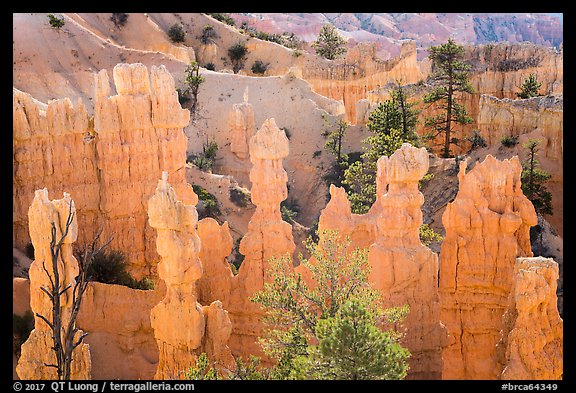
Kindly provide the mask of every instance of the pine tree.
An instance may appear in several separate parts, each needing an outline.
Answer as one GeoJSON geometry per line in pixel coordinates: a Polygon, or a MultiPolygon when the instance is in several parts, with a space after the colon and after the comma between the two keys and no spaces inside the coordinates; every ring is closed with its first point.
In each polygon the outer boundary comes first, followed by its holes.
{"type": "Polygon", "coordinates": [[[521,177],[522,189],[523,193],[532,203],[538,215],[549,215],[553,214],[553,210],[551,202],[551,194],[544,185],[551,177],[551,175],[539,167],[539,163],[536,157],[538,150],[539,141],[531,138],[524,146],[528,151],[528,157],[523,163],[523,168],[521,177]]]}
{"type": "Polygon", "coordinates": [[[379,330],[376,324],[377,315],[367,309],[366,305],[356,299],[351,299],[342,306],[334,317],[325,318],[317,322],[316,335],[318,339],[318,346],[313,348],[307,357],[300,359],[297,363],[303,365],[302,370],[308,370],[308,374],[318,379],[334,379],[339,380],[404,379],[407,373],[408,366],[406,361],[410,353],[398,343],[396,333],[379,330]]]}
{"type": "Polygon", "coordinates": [[[530,74],[528,78],[526,79],[521,87],[521,92],[516,93],[517,97],[524,99],[540,96],[539,90],[543,83],[537,81],[535,74],[530,74]]]}
{"type": "Polygon", "coordinates": [[[462,62],[464,47],[457,44],[450,38],[447,43],[437,46],[430,47],[429,57],[433,63],[433,70],[430,80],[437,87],[432,91],[424,96],[424,103],[435,104],[435,109],[439,110],[439,114],[426,119],[425,125],[433,130],[427,135],[427,139],[433,139],[444,132],[443,157],[450,157],[450,145],[458,142],[452,137],[453,129],[453,123],[462,124],[468,124],[472,121],[463,105],[459,104],[455,93],[472,93],[473,89],[468,80],[469,76],[470,66],[462,62]]]}
{"type": "Polygon", "coordinates": [[[320,31],[317,40],[312,43],[312,47],[314,47],[317,54],[329,60],[333,60],[347,52],[347,50],[344,46],[346,42],[344,38],[340,35],[334,25],[330,24],[325,24],[320,31]]]}
{"type": "Polygon", "coordinates": [[[540,222],[544,214],[553,215],[552,200],[552,195],[544,185],[552,176],[540,168],[536,157],[538,150],[539,141],[531,138],[524,146],[528,151],[528,158],[522,164],[523,169],[521,176],[521,187],[524,194],[532,203],[536,212],[539,224],[531,229],[531,238],[533,235],[539,237],[538,248],[538,254],[541,254],[543,237],[542,228],[540,222]]]}
{"type": "MultiPolygon", "coordinates": [[[[292,261],[289,255],[269,260],[271,282],[265,283],[263,289],[250,299],[254,302],[259,303],[265,312],[265,335],[259,341],[266,354],[277,362],[271,374],[273,379],[331,379],[332,371],[325,367],[320,367],[319,361],[325,361],[327,356],[347,356],[344,352],[323,355],[321,349],[314,343],[321,342],[320,337],[325,338],[328,345],[334,336],[341,334],[336,330],[331,332],[332,327],[341,330],[341,323],[348,321],[349,315],[343,313],[342,309],[351,301],[371,316],[369,321],[363,319],[364,330],[355,337],[357,341],[384,350],[362,354],[364,364],[373,364],[384,361],[383,368],[402,369],[405,356],[382,358],[381,353],[386,351],[395,353],[400,335],[391,329],[387,334],[391,340],[382,340],[383,336],[374,332],[377,320],[382,319],[385,315],[397,313],[396,308],[385,310],[381,308],[380,293],[372,288],[368,282],[369,267],[367,249],[356,248],[352,250],[349,238],[342,240],[336,231],[321,231],[318,243],[309,238],[304,244],[312,256],[305,260],[300,254],[300,262],[308,268],[313,286],[308,286],[301,276],[291,269],[292,261]],[[336,318],[331,324],[323,326],[321,321],[336,318]],[[376,339],[383,342],[371,342],[376,339]]],[[[401,318],[405,317],[407,310],[407,305],[400,311],[401,318]]],[[[338,362],[344,359],[333,359],[338,362]]]]}
{"type": "Polygon", "coordinates": [[[376,197],[376,162],[382,155],[391,156],[403,143],[407,142],[417,146],[420,142],[415,131],[418,112],[413,108],[414,103],[409,102],[408,90],[397,84],[390,92],[391,98],[379,104],[370,114],[367,125],[372,134],[362,141],[369,146],[359,161],[351,162],[344,172],[344,179],[342,183],[346,190],[354,213],[361,214],[368,212],[376,197]]]}
{"type": "Polygon", "coordinates": [[[333,168],[333,172],[328,178],[337,186],[341,186],[345,170],[348,166],[348,155],[343,150],[344,139],[349,125],[344,121],[340,119],[334,124],[330,124],[327,117],[323,115],[327,128],[323,135],[327,137],[327,140],[324,146],[335,156],[336,160],[333,168]]]}

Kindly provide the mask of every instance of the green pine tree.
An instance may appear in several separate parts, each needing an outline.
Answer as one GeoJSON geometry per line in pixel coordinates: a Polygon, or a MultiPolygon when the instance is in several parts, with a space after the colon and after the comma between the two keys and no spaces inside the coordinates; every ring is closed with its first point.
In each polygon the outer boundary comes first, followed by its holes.
{"type": "Polygon", "coordinates": [[[404,379],[407,373],[409,352],[398,343],[396,333],[383,331],[377,327],[377,315],[367,309],[366,305],[357,299],[351,299],[341,307],[335,316],[319,320],[316,327],[316,335],[319,343],[309,351],[309,355],[297,360],[301,370],[306,370],[308,374],[316,379],[356,380],[386,379],[404,379]]]}
{"type": "Polygon", "coordinates": [[[345,46],[346,42],[344,38],[340,35],[334,25],[330,24],[325,24],[320,31],[317,40],[312,43],[312,47],[314,47],[318,55],[329,60],[333,60],[347,52],[347,50],[345,46]]]}
{"type": "Polygon", "coordinates": [[[553,215],[552,200],[551,194],[547,189],[545,184],[551,177],[551,175],[539,167],[539,163],[536,158],[538,150],[539,140],[532,139],[523,145],[528,151],[528,158],[522,164],[523,169],[521,176],[522,190],[524,194],[532,203],[535,209],[536,213],[540,216],[545,214],[549,215],[553,215]]]}
{"type": "Polygon", "coordinates": [[[537,81],[535,74],[530,74],[528,78],[526,79],[521,87],[521,92],[515,94],[520,98],[525,99],[539,96],[543,95],[538,92],[543,83],[537,81]]]}
{"type": "MultiPolygon", "coordinates": [[[[370,340],[381,340],[383,336],[375,334],[376,321],[387,315],[398,311],[394,309],[382,310],[381,306],[380,293],[372,288],[368,282],[369,267],[367,257],[367,249],[356,248],[351,250],[349,238],[342,240],[336,231],[324,231],[319,234],[319,241],[315,242],[310,238],[304,243],[311,256],[308,260],[300,256],[300,262],[308,268],[314,285],[308,286],[301,276],[291,269],[292,261],[288,255],[269,260],[271,282],[265,283],[264,288],[250,299],[254,302],[259,303],[265,312],[265,335],[258,340],[266,354],[277,362],[271,373],[273,379],[330,379],[331,371],[326,368],[318,368],[316,355],[321,356],[320,360],[325,358],[316,342],[321,343],[325,337],[328,344],[331,339],[331,325],[323,326],[321,321],[335,317],[333,328],[340,328],[339,320],[348,318],[348,314],[342,314],[342,310],[348,302],[352,301],[372,317],[369,324],[364,320],[364,330],[357,339],[374,348],[391,347],[386,350],[395,353],[400,335],[392,330],[388,332],[390,340],[381,342],[371,342],[370,340]]],[[[400,363],[406,361],[404,356],[382,358],[380,349],[372,357],[371,353],[364,354],[366,364],[374,364],[381,361],[387,362],[381,367],[392,369],[404,369],[400,363]]],[[[407,306],[404,306],[402,316],[406,315],[407,306]]],[[[346,356],[343,352],[332,356],[346,356]]]]}
{"type": "Polygon", "coordinates": [[[424,102],[434,104],[439,113],[426,119],[425,126],[433,129],[427,136],[427,140],[432,140],[437,136],[444,133],[443,157],[450,157],[450,145],[458,142],[456,138],[452,137],[454,124],[470,124],[473,120],[468,116],[465,107],[458,103],[456,93],[472,93],[473,89],[468,80],[471,67],[462,61],[464,54],[464,47],[457,44],[450,38],[447,43],[429,48],[429,57],[433,63],[433,71],[429,81],[436,86],[434,90],[424,96],[424,102]]]}

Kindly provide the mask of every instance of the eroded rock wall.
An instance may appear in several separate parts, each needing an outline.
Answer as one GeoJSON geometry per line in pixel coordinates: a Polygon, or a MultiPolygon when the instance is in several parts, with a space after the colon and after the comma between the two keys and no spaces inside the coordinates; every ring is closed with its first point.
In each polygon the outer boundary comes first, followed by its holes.
{"type": "Polygon", "coordinates": [[[466,173],[467,161],[460,162],[458,194],[453,202],[448,204],[442,218],[446,233],[440,252],[440,286],[441,320],[448,329],[450,342],[443,352],[444,367],[442,379],[498,379],[495,349],[502,327],[502,316],[506,308],[513,283],[513,274],[515,259],[520,256],[532,256],[529,234],[529,228],[536,224],[536,215],[532,204],[522,193],[520,180],[521,166],[517,157],[500,161],[489,155],[471,170],[466,173]]]}
{"type": "Polygon", "coordinates": [[[282,165],[282,160],[289,155],[289,143],[284,131],[280,130],[273,119],[267,119],[258,131],[250,140],[250,159],[253,165],[250,173],[251,187],[251,200],[257,207],[249,223],[247,232],[240,242],[240,251],[245,257],[238,271],[238,275],[233,277],[229,308],[233,329],[230,346],[234,355],[248,358],[252,354],[263,357],[262,350],[256,342],[257,337],[262,336],[262,325],[261,320],[263,313],[259,306],[248,299],[264,287],[264,283],[270,280],[268,267],[270,258],[294,253],[295,245],[293,239],[291,225],[283,221],[280,212],[280,204],[287,196],[287,174],[282,165]]]}
{"type": "Polygon", "coordinates": [[[419,230],[423,222],[421,207],[425,198],[418,189],[418,181],[429,171],[428,153],[425,148],[418,149],[406,143],[389,157],[383,156],[378,161],[378,181],[381,185],[379,197],[375,203],[380,203],[380,210],[376,215],[376,232],[375,242],[371,245],[368,261],[371,269],[369,279],[373,287],[382,293],[385,307],[401,306],[406,304],[411,308],[405,322],[406,332],[404,343],[411,353],[408,379],[440,379],[442,374],[442,349],[447,343],[447,332],[445,327],[440,321],[440,307],[438,291],[438,256],[427,247],[423,246],[419,237],[419,230]]]}
{"type": "Polygon", "coordinates": [[[64,184],[77,201],[81,230],[79,245],[89,240],[98,228],[103,227],[103,236],[114,234],[110,249],[119,250],[126,254],[132,274],[137,278],[156,275],[155,266],[158,261],[152,230],[146,226],[146,204],[163,169],[169,172],[174,186],[184,202],[191,198],[185,178],[186,147],[187,139],[182,129],[189,123],[189,111],[182,109],[178,101],[173,78],[164,66],[148,68],[142,64],[118,64],[114,69],[114,83],[118,94],[112,95],[107,70],[100,71],[95,77],[94,119],[90,118],[81,102],[74,104],[68,99],[51,101],[46,105],[39,103],[27,94],[14,89],[13,98],[14,194],[13,242],[16,247],[23,248],[28,242],[26,208],[30,203],[35,189],[48,187],[55,192],[63,191],[64,184]]]}
{"type": "Polygon", "coordinates": [[[503,317],[503,328],[497,351],[499,356],[498,360],[502,368],[501,379],[512,380],[555,380],[562,379],[563,373],[563,321],[558,313],[556,292],[558,276],[558,264],[551,258],[536,257],[532,258],[517,258],[514,268],[514,277],[508,305],[503,317]]]}

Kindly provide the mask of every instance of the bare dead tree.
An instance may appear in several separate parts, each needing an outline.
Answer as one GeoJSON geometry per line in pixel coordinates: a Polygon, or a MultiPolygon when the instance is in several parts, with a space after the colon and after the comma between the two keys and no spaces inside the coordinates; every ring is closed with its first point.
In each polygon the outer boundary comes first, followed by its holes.
{"type": "Polygon", "coordinates": [[[88,333],[83,333],[76,338],[79,330],[76,324],[76,320],[79,312],[83,296],[89,282],[88,269],[95,256],[111,243],[111,238],[101,246],[97,246],[102,230],[100,229],[95,235],[91,244],[85,248],[78,262],[79,271],[74,283],[67,283],[63,288],[60,282],[60,273],[58,267],[58,262],[63,242],[67,235],[74,216],[72,209],[72,201],[70,201],[69,211],[64,230],[60,239],[56,242],[56,229],[54,221],[51,226],[51,240],[50,247],[52,267],[52,276],[49,272],[43,260],[42,265],[43,269],[50,281],[50,287],[39,287],[52,302],[52,323],[46,317],[36,312],[36,316],[43,320],[52,329],[53,347],[56,357],[56,364],[44,364],[48,367],[57,368],[58,380],[70,380],[71,372],[72,355],[75,349],[81,344],[88,333]],[[68,323],[64,326],[61,304],[61,296],[72,289],[72,307],[68,323]]]}

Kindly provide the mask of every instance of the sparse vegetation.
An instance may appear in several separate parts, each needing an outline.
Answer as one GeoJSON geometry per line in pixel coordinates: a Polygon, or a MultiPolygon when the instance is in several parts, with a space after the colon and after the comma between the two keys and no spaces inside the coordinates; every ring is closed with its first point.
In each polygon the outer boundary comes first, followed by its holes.
{"type": "Polygon", "coordinates": [[[179,23],[175,23],[169,28],[168,33],[167,33],[172,42],[179,43],[184,42],[186,38],[186,33],[183,26],[179,23]]]}
{"type": "Polygon", "coordinates": [[[110,19],[115,25],[118,29],[124,26],[127,22],[129,14],[125,13],[113,13],[110,19]]]}
{"type": "Polygon", "coordinates": [[[214,63],[210,63],[212,62],[208,63],[203,67],[206,68],[208,70],[214,71],[215,70],[215,66],[214,63]]]}
{"type": "Polygon", "coordinates": [[[200,38],[199,38],[201,43],[205,45],[209,44],[214,43],[215,39],[219,37],[212,25],[207,25],[203,27],[202,32],[200,38]]]}
{"type": "Polygon", "coordinates": [[[300,211],[300,207],[297,201],[293,199],[287,199],[282,201],[280,206],[280,210],[282,218],[285,222],[293,223],[298,215],[300,211]]]}
{"type": "MultiPolygon", "coordinates": [[[[150,290],[154,288],[154,282],[147,277],[137,280],[127,271],[128,267],[125,255],[121,251],[115,250],[107,250],[100,253],[94,257],[92,262],[87,271],[87,276],[89,281],[94,281],[109,284],[113,284],[125,286],[133,289],[150,290]]],[[[81,247],[77,254],[78,256],[82,254],[85,247],[81,247]]]]}
{"type": "Polygon", "coordinates": [[[235,186],[229,189],[229,195],[230,199],[236,206],[241,207],[246,207],[250,201],[250,191],[244,188],[235,186]]]}
{"type": "Polygon", "coordinates": [[[511,147],[516,145],[517,143],[518,145],[518,136],[512,136],[506,135],[502,137],[500,141],[503,146],[507,147],[511,147]]]}
{"type": "Polygon", "coordinates": [[[193,185],[193,190],[197,195],[203,206],[198,208],[199,220],[207,217],[217,218],[221,213],[218,202],[217,198],[212,194],[202,187],[198,185],[193,185]]]}
{"type": "Polygon", "coordinates": [[[266,71],[269,65],[269,63],[265,64],[260,60],[256,60],[253,64],[251,68],[251,70],[254,74],[258,74],[263,75],[266,71]]]}
{"type": "Polygon", "coordinates": [[[470,152],[479,148],[488,146],[487,145],[485,140],[481,135],[479,130],[474,130],[470,136],[466,137],[466,140],[471,144],[470,148],[470,152]]]}
{"type": "Polygon", "coordinates": [[[232,63],[233,68],[233,72],[236,73],[244,67],[244,62],[245,62],[248,51],[247,47],[245,43],[239,41],[232,45],[228,50],[228,55],[232,63]]]}
{"type": "Polygon", "coordinates": [[[187,84],[187,88],[184,92],[191,102],[190,111],[193,117],[195,116],[197,109],[199,89],[201,84],[206,80],[199,72],[199,65],[196,61],[192,61],[185,69],[185,80],[187,84]]]}
{"type": "Polygon", "coordinates": [[[438,243],[442,242],[443,238],[441,235],[436,232],[431,228],[430,228],[428,224],[422,224],[422,225],[419,230],[419,236],[421,241],[423,245],[428,246],[434,242],[438,242],[438,243]]]}
{"type": "Polygon", "coordinates": [[[207,140],[202,147],[202,152],[198,154],[194,154],[188,157],[188,161],[197,166],[200,170],[209,172],[212,171],[216,158],[217,152],[219,148],[218,143],[214,140],[207,140]]]}
{"type": "Polygon", "coordinates": [[[209,13],[206,15],[208,15],[217,20],[231,26],[235,26],[236,22],[235,21],[229,14],[221,13],[209,13]]]}
{"type": "Polygon", "coordinates": [[[49,21],[50,26],[56,29],[56,30],[60,30],[65,24],[65,21],[63,17],[61,18],[59,18],[57,17],[52,14],[48,14],[47,16],[49,21]]]}

